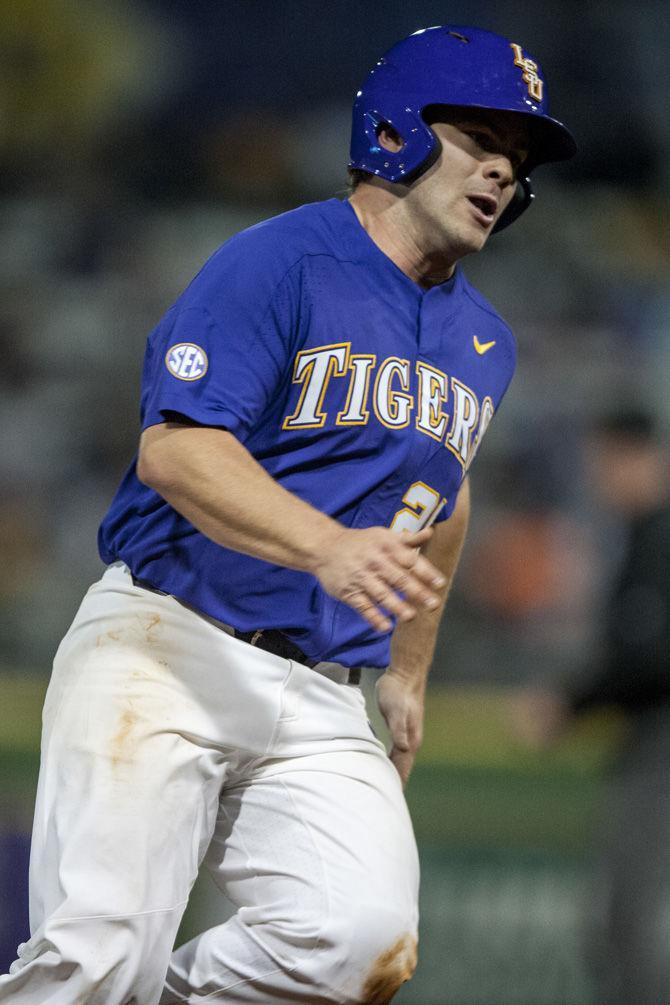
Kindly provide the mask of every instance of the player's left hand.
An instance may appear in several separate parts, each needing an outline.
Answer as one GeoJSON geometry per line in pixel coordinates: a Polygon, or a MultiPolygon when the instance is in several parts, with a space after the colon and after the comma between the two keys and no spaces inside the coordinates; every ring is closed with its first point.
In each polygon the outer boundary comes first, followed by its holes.
{"type": "Polygon", "coordinates": [[[415,757],[423,739],[424,696],[425,688],[423,682],[418,683],[402,675],[390,668],[377,681],[377,697],[379,708],[388,726],[392,741],[392,746],[389,756],[400,776],[403,786],[406,784],[414,763],[415,757]]]}

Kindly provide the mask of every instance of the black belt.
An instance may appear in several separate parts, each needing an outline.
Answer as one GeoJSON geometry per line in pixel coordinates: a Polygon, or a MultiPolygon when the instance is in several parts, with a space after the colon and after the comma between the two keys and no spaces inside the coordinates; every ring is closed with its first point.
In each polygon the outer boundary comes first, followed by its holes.
{"type": "Polygon", "coordinates": [[[259,630],[248,631],[244,632],[233,628],[235,638],[248,644],[279,656],[283,658],[304,664],[311,668],[315,666],[319,661],[310,659],[300,648],[281,632],[275,629],[259,630]]]}
{"type": "MultiPolygon", "coordinates": [[[[280,631],[275,629],[255,630],[243,632],[231,626],[226,626],[236,639],[280,657],[297,662],[312,668],[316,667],[322,661],[310,659],[299,647],[280,631]]],[[[160,590],[143,580],[131,574],[133,584],[151,592],[166,596],[170,595],[160,590]]],[[[361,682],[361,667],[349,668],[349,672],[346,684],[357,686],[361,682]]]]}
{"type": "MultiPolygon", "coordinates": [[[[300,648],[281,632],[275,629],[258,630],[243,632],[233,628],[235,638],[256,647],[286,659],[303,664],[311,668],[317,667],[322,661],[314,660],[308,657],[300,648]]],[[[361,667],[349,668],[348,678],[346,682],[351,685],[359,685],[361,678],[361,667]]]]}

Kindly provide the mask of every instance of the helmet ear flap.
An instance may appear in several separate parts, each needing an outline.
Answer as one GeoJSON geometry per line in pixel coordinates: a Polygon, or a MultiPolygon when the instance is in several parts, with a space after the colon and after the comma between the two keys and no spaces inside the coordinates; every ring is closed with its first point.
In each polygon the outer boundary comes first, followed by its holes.
{"type": "Polygon", "coordinates": [[[407,179],[421,169],[424,161],[431,154],[435,141],[434,133],[424,122],[419,112],[403,105],[394,109],[392,113],[383,107],[375,107],[376,103],[371,101],[366,108],[360,96],[354,106],[352,132],[352,146],[349,166],[393,182],[405,183],[407,179]],[[385,125],[394,130],[404,145],[397,151],[387,150],[379,144],[379,131],[385,125]]]}
{"type": "Polygon", "coordinates": [[[497,222],[492,232],[495,233],[505,228],[515,221],[531,204],[535,197],[529,177],[519,177],[516,184],[515,192],[509,204],[497,222]]]}

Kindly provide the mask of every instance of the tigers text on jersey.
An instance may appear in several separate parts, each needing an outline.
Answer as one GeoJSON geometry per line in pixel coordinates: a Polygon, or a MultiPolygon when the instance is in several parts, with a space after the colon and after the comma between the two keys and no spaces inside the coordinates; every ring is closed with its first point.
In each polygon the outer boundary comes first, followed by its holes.
{"type": "MultiPolygon", "coordinates": [[[[178,415],[232,432],[280,485],[349,527],[389,526],[418,530],[442,504],[439,520],[451,514],[461,482],[513,374],[515,343],[507,326],[458,270],[450,281],[425,291],[400,271],[366,234],[349,203],[334,199],[300,208],[239,233],[215,253],[149,337],[143,372],[141,415],[143,429],[178,415]]],[[[376,634],[359,615],[324,592],[314,577],[237,553],[213,543],[137,478],[135,461],[128,471],[99,530],[100,553],[105,563],[123,559],[135,576],[242,631],[276,628],[285,632],[312,658],[379,667],[388,665],[390,636],[376,634]]]]}

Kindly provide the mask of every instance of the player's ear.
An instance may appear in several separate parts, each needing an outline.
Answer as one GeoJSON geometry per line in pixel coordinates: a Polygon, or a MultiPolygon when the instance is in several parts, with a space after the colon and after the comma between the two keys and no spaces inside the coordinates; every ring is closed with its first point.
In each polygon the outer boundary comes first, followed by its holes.
{"type": "Polygon", "coordinates": [[[393,153],[399,152],[405,144],[403,139],[394,127],[388,123],[382,122],[377,129],[377,138],[381,147],[393,153]]]}

